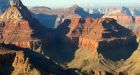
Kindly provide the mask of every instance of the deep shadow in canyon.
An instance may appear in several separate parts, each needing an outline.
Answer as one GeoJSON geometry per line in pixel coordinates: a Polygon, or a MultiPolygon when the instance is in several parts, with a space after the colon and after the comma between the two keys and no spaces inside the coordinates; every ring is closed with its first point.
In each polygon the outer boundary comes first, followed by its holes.
{"type": "MultiPolygon", "coordinates": [[[[99,41],[98,52],[102,54],[105,58],[115,61],[121,60],[122,59],[126,59],[130,57],[133,52],[137,49],[138,45],[136,41],[136,37],[131,30],[127,29],[121,25],[117,23],[117,21],[113,19],[113,21],[108,21],[110,22],[105,21],[102,23],[102,27],[103,25],[104,29],[106,29],[102,35],[102,40],[105,40],[103,41],[99,41]]],[[[58,62],[62,63],[66,63],[71,61],[74,57],[74,55],[76,51],[78,48],[78,41],[79,43],[78,39],[76,44],[76,42],[71,42],[73,41],[66,36],[66,35],[70,30],[68,26],[71,24],[71,20],[68,19],[63,22],[63,23],[59,25],[57,29],[50,33],[52,35],[51,39],[47,40],[47,43],[43,45],[43,49],[44,55],[46,55],[50,56],[50,57],[58,62]]]]}
{"type": "Polygon", "coordinates": [[[66,36],[66,35],[70,30],[71,29],[67,26],[69,26],[71,22],[72,21],[68,19],[66,20],[61,24],[59,25],[57,29],[55,29],[53,33],[52,32],[52,36],[54,33],[54,37],[51,38],[51,40],[48,40],[47,46],[43,46],[45,50],[44,49],[44,54],[49,56],[53,59],[61,63],[64,63],[69,62],[73,59],[75,52],[77,48],[77,45],[76,44],[72,42],[73,41],[66,36]]]}
{"type": "Polygon", "coordinates": [[[48,28],[54,28],[55,27],[55,23],[58,16],[57,15],[53,15],[41,14],[33,14],[35,13],[32,14],[34,18],[35,16],[36,20],[37,18],[39,22],[43,25],[48,28]],[[47,21],[47,22],[46,23],[46,21],[47,21]]]}
{"type": "Polygon", "coordinates": [[[105,29],[105,31],[102,35],[103,39],[101,40],[104,40],[99,42],[98,52],[102,54],[105,58],[116,61],[118,61],[122,59],[126,59],[130,57],[135,50],[137,49],[138,45],[136,41],[136,37],[132,32],[132,31],[123,27],[122,25],[118,24],[116,20],[112,21],[109,22],[105,21],[102,24],[105,29]]]}
{"type": "MultiPolygon", "coordinates": [[[[74,75],[78,75],[75,71],[74,69],[66,69],[58,64],[53,60],[49,58],[45,58],[47,57],[39,53],[35,52],[30,49],[18,47],[14,45],[10,44],[12,45],[6,45],[2,44],[3,47],[7,49],[19,51],[21,50],[24,51],[25,57],[25,58],[28,57],[30,61],[30,64],[32,64],[32,66],[38,70],[40,70],[38,71],[42,74],[41,75],[51,74],[58,75],[68,75],[66,74],[74,75]]],[[[12,72],[12,71],[10,68],[9,70],[12,72]]],[[[9,64],[12,65],[12,62],[9,64]]],[[[8,74],[10,75],[9,71],[8,74]]]]}

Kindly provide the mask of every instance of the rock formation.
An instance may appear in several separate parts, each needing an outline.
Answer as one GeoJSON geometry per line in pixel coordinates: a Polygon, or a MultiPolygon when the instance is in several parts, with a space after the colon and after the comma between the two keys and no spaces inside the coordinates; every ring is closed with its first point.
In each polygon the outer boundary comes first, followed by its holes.
{"type": "MultiPolygon", "coordinates": [[[[74,17],[78,16],[76,17],[80,17],[80,15],[76,14],[76,11],[78,9],[83,9],[77,5],[74,5],[68,8],[62,9],[53,9],[46,7],[34,7],[30,9],[32,12],[37,13],[43,14],[54,15],[63,15],[64,17],[64,18],[68,16],[69,15],[74,15],[75,14],[77,15],[74,17]]],[[[73,18],[72,16],[71,18],[73,18]]]]}
{"type": "Polygon", "coordinates": [[[73,18],[75,19],[70,19],[71,22],[69,26],[68,25],[69,31],[66,35],[68,35],[66,36],[71,38],[72,34],[72,33],[74,30],[74,28],[75,30],[78,25],[80,20],[80,18],[73,18]]]}
{"type": "Polygon", "coordinates": [[[104,18],[112,18],[116,20],[123,25],[130,25],[134,23],[135,23],[135,18],[134,18],[130,8],[123,7],[121,8],[112,8],[104,9],[104,11],[101,11],[105,13],[103,17],[104,18]]]}
{"type": "Polygon", "coordinates": [[[115,15],[106,15],[102,17],[105,18],[112,18],[116,20],[122,24],[129,25],[135,23],[133,17],[131,16],[125,15],[121,15],[117,14],[115,15]]]}
{"type": "MultiPolygon", "coordinates": [[[[88,18],[80,25],[82,25],[81,27],[79,26],[75,27],[76,29],[81,30],[81,34],[79,37],[79,47],[75,54],[75,55],[74,59],[67,65],[71,68],[77,68],[82,70],[83,71],[93,74],[102,74],[102,75],[110,73],[114,74],[118,72],[114,71],[118,68],[116,67],[121,67],[118,65],[122,65],[120,60],[123,59],[127,59],[133,52],[137,47],[137,44],[135,36],[130,30],[126,29],[118,24],[114,19],[104,18],[106,19],[94,19],[88,18]],[[128,45],[129,47],[131,46],[131,47],[128,52],[127,50],[128,45]],[[121,63],[117,63],[113,61],[118,61],[121,63]],[[127,53],[124,56],[123,52],[127,53]],[[121,56],[116,56],[119,54],[121,56]],[[133,45],[132,44],[136,46],[132,46],[130,45],[133,45]],[[121,50],[118,50],[119,49],[121,50]]],[[[79,30],[78,32],[74,32],[74,34],[79,34],[79,30]]],[[[78,21],[81,22],[83,21],[78,21]]],[[[73,32],[72,35],[73,37],[73,32]]]]}
{"type": "MultiPolygon", "coordinates": [[[[15,3],[11,2],[11,6],[0,16],[0,47],[4,48],[5,49],[0,55],[0,74],[5,75],[7,72],[8,74],[8,75],[12,74],[13,75],[40,75],[40,71],[43,75],[49,74],[48,75],[52,74],[57,75],[66,75],[68,74],[75,75],[75,72],[73,71],[68,70],[60,65],[56,62],[52,60],[46,55],[41,54],[41,51],[38,49],[42,49],[42,41],[43,39],[43,43],[46,42],[46,37],[47,35],[49,38],[49,34],[48,36],[44,27],[39,24],[37,20],[32,17],[31,14],[25,6],[23,6],[20,0],[16,0],[18,1],[15,3]],[[38,50],[36,51],[34,53],[34,50],[38,50]],[[39,59],[39,61],[37,60],[35,59],[39,59]],[[6,54],[5,52],[6,50],[6,54]],[[22,51],[19,51],[20,50],[22,51]]],[[[46,46],[46,43],[43,45],[44,46],[46,46]]]]}
{"type": "MultiPolygon", "coordinates": [[[[77,73],[83,75],[83,73],[99,75],[107,75],[112,74],[116,75],[123,74],[139,74],[139,51],[140,45],[138,48],[138,44],[140,40],[139,20],[140,20],[139,16],[135,17],[129,12],[127,8],[109,10],[109,13],[104,15],[103,18],[94,19],[92,18],[85,18],[88,16],[94,16],[86,12],[80,7],[76,5],[66,9],[55,9],[53,10],[49,8],[45,9],[45,7],[31,9],[31,11],[41,13],[41,19],[43,15],[45,18],[47,14],[51,17],[54,16],[53,20],[54,26],[57,29],[47,31],[45,27],[40,25],[39,21],[33,18],[31,14],[28,10],[22,3],[20,0],[10,0],[9,5],[11,6],[5,10],[6,6],[2,11],[0,18],[0,74],[5,75],[5,74],[20,75],[36,75],[34,74],[41,75],[51,75],[49,74],[58,75],[77,75],[77,73]],[[119,24],[125,25],[129,25],[135,23],[138,27],[134,26],[130,31],[119,24]],[[54,60],[61,61],[58,63],[54,60]],[[66,67],[65,63],[69,62],[66,67]],[[132,33],[135,32],[136,36],[132,33]],[[63,63],[64,65],[58,64],[63,63]]],[[[46,19],[44,22],[48,23],[46,19]]],[[[103,11],[105,13],[107,12],[103,11]]]]}
{"type": "Polygon", "coordinates": [[[12,64],[12,65],[14,68],[14,70],[11,75],[18,75],[19,74],[28,75],[32,74],[41,75],[38,70],[37,72],[37,69],[33,68],[29,61],[30,61],[29,58],[25,58],[24,53],[19,51],[20,52],[16,52],[16,55],[12,64]]]}
{"type": "Polygon", "coordinates": [[[120,68],[115,71],[121,72],[120,71],[124,73],[124,75],[127,75],[125,74],[130,75],[139,75],[140,74],[139,70],[140,70],[139,66],[140,66],[139,62],[140,63],[139,59],[140,59],[139,57],[140,51],[138,48],[137,50],[135,50],[131,56],[129,56],[131,57],[127,59],[120,68]]]}
{"type": "Polygon", "coordinates": [[[40,75],[40,74],[36,69],[32,67],[29,61],[29,59],[24,56],[24,52],[22,51],[7,50],[3,48],[1,48],[0,51],[0,63],[1,61],[0,65],[1,69],[0,67],[0,74],[8,74],[9,75],[9,74],[13,75],[17,74],[15,75],[22,74],[26,75],[29,74],[35,74],[40,75]]]}
{"type": "MultiPolygon", "coordinates": [[[[40,21],[46,19],[47,20],[51,19],[54,20],[53,17],[56,16],[55,22],[56,22],[58,17],[59,17],[59,15],[63,16],[63,19],[67,20],[66,19],[82,18],[86,18],[88,16],[94,16],[89,14],[90,13],[85,12],[83,8],[82,8],[77,5],[74,5],[68,8],[62,9],[50,9],[47,7],[34,7],[30,9],[34,14],[32,15],[35,17],[41,22],[43,21],[40,21]],[[42,17],[44,17],[41,19],[39,18],[42,17]],[[35,14],[38,13],[40,14],[35,14]],[[42,16],[47,16],[45,17],[42,16]]],[[[51,28],[49,27],[50,25],[49,24],[51,24],[53,23],[48,23],[48,24],[47,26],[47,24],[43,23],[42,22],[43,26],[44,24],[45,26],[51,28]]],[[[50,27],[52,28],[54,27],[50,27]]]]}
{"type": "Polygon", "coordinates": [[[1,44],[2,42],[7,45],[10,44],[12,44],[19,47],[24,48],[34,49],[32,48],[35,47],[33,46],[40,45],[40,41],[41,40],[32,38],[33,29],[32,29],[30,24],[28,20],[26,20],[26,19],[16,5],[14,6],[12,6],[7,9],[0,17],[1,33],[1,44]]]}

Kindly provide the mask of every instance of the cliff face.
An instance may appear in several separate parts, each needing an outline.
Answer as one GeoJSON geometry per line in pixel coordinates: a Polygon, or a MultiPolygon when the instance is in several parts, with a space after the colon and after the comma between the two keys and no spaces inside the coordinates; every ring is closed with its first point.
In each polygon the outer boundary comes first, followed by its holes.
{"type": "Polygon", "coordinates": [[[16,75],[18,74],[22,74],[26,75],[29,74],[27,75],[32,74],[40,75],[39,71],[36,70],[38,69],[33,68],[33,67],[30,63],[30,62],[29,58],[25,57],[23,52],[21,51],[22,52],[18,51],[20,52],[16,52],[16,55],[12,64],[12,65],[14,69],[12,73],[10,74],[13,75],[17,74],[16,75]]]}
{"type": "Polygon", "coordinates": [[[51,9],[47,7],[34,7],[30,9],[32,12],[37,13],[43,14],[54,15],[62,15],[66,18],[65,19],[75,18],[79,18],[82,17],[78,14],[76,14],[77,12],[76,11],[77,9],[81,9],[83,12],[82,8],[77,5],[74,5],[68,8],[62,9],[51,9]]]}
{"type": "Polygon", "coordinates": [[[28,20],[25,20],[25,18],[23,14],[22,14],[23,12],[18,9],[17,5],[14,5],[10,7],[0,16],[0,22],[1,20],[0,25],[1,26],[0,33],[1,31],[0,37],[1,35],[0,39],[1,37],[1,44],[2,42],[6,45],[11,44],[19,47],[24,48],[34,49],[34,46],[39,46],[42,44],[39,42],[42,42],[38,39],[36,39],[32,38],[33,30],[31,27],[31,25],[30,25],[28,20]]]}
{"type": "Polygon", "coordinates": [[[81,47],[86,48],[86,49],[95,51],[98,47],[98,42],[95,40],[90,39],[82,37],[80,37],[79,40],[79,47],[81,47]]]}
{"type": "Polygon", "coordinates": [[[98,45],[98,41],[102,38],[102,34],[104,30],[103,26],[101,26],[101,22],[105,19],[95,19],[87,18],[86,20],[85,18],[85,23],[81,26],[83,26],[82,29],[82,33],[80,37],[79,38],[79,47],[84,47],[89,49],[90,51],[90,49],[95,50],[97,49],[98,45]]]}
{"type": "Polygon", "coordinates": [[[123,8],[118,8],[106,9],[104,16],[101,18],[112,18],[116,20],[123,25],[130,25],[136,22],[135,21],[135,20],[132,13],[130,8],[122,7],[123,8]]]}
{"type": "Polygon", "coordinates": [[[123,24],[129,25],[133,23],[135,23],[133,17],[131,16],[123,15],[125,16],[119,15],[111,15],[109,16],[103,16],[103,18],[112,18],[123,24]]]}
{"type": "Polygon", "coordinates": [[[92,74],[108,74],[108,72],[113,74],[117,74],[116,70],[118,66],[123,64],[119,63],[114,63],[114,61],[117,61],[122,62],[119,60],[123,59],[127,59],[133,52],[137,47],[137,44],[135,36],[131,31],[125,28],[120,25],[113,19],[105,18],[107,19],[94,19],[88,18],[86,19],[78,22],[82,22],[81,26],[78,26],[73,30],[77,30],[76,31],[72,33],[72,38],[73,37],[75,37],[73,34],[79,34],[79,31],[81,31],[81,35],[79,36],[78,43],[78,47],[79,47],[75,54],[75,55],[74,59],[67,65],[71,68],[77,68],[92,74]],[[133,43],[133,47],[132,45],[133,43]],[[131,48],[128,48],[129,47],[131,48]],[[119,55],[121,56],[118,56],[119,55]],[[107,60],[108,59],[110,60],[107,60]]]}
{"type": "MultiPolygon", "coordinates": [[[[45,75],[46,74],[62,75],[66,75],[70,73],[69,72],[58,64],[50,59],[48,56],[48,58],[45,56],[39,53],[37,53],[33,51],[31,51],[35,49],[36,51],[41,44],[42,44],[40,40],[35,38],[37,37],[36,36],[40,37],[40,35],[44,37],[45,35],[50,36],[45,33],[45,28],[43,28],[39,25],[41,24],[38,24],[37,20],[33,19],[30,15],[30,13],[26,8],[25,10],[25,6],[20,6],[20,4],[15,4],[11,3],[11,7],[8,8],[0,17],[0,47],[6,47],[6,52],[7,48],[9,49],[15,49],[14,50],[9,50],[11,51],[11,53],[3,54],[5,55],[0,58],[0,61],[2,61],[2,63],[7,64],[7,65],[3,66],[3,64],[0,63],[0,67],[2,65],[4,68],[2,68],[2,74],[8,73],[7,72],[7,71],[11,72],[7,74],[18,75],[20,74],[25,75],[35,75],[35,74],[39,75],[39,72],[36,70],[39,69],[41,73],[42,72],[41,74],[45,75]],[[8,66],[8,70],[4,71],[3,70],[4,69],[8,66]],[[20,50],[22,49],[23,52],[17,51],[20,50]],[[45,34],[40,34],[40,32],[42,32],[45,34]],[[35,59],[40,59],[40,61],[39,61],[35,59]],[[36,69],[32,66],[34,66],[38,69],[36,69]],[[35,37],[34,34],[37,34],[35,37]],[[31,50],[29,50],[29,49],[33,49],[31,50]],[[16,51],[13,51],[15,50],[18,50],[16,51]],[[28,49],[25,48],[30,48],[28,49]]],[[[45,41],[42,42],[46,42],[46,37],[45,41]]],[[[41,39],[42,40],[44,40],[45,39],[41,39]]],[[[47,43],[43,44],[46,45],[46,44],[47,43]]],[[[21,0],[16,0],[19,1],[21,0]]],[[[3,51],[2,54],[4,53],[3,51]]],[[[72,75],[74,74],[70,74],[72,75]]],[[[71,73],[73,72],[70,72],[71,73]]]]}
{"type": "Polygon", "coordinates": [[[29,58],[27,58],[24,56],[24,52],[20,51],[16,51],[12,50],[14,51],[4,49],[0,49],[0,63],[1,61],[0,65],[1,69],[0,67],[0,74],[9,74],[13,75],[17,74],[15,75],[23,73],[24,75],[29,74],[37,73],[35,74],[40,75],[38,71],[34,68],[32,66],[29,61],[29,58]]]}
{"type": "Polygon", "coordinates": [[[139,62],[140,57],[139,59],[140,50],[138,49],[136,50],[135,50],[131,56],[130,55],[130,59],[129,57],[120,68],[115,71],[119,71],[118,72],[120,71],[126,73],[124,74],[132,75],[135,74],[133,75],[140,74],[139,70],[140,70],[139,66],[140,68],[140,60],[139,62]]]}
{"type": "Polygon", "coordinates": [[[100,12],[106,15],[114,15],[119,14],[121,17],[121,15],[125,15],[132,16],[133,15],[131,9],[126,7],[119,7],[115,8],[102,8],[101,7],[100,12]]]}
{"type": "Polygon", "coordinates": [[[89,46],[92,42],[93,39],[93,43],[98,42],[96,43],[100,43],[100,46],[109,46],[113,47],[114,45],[116,48],[117,43],[119,46],[120,44],[125,45],[129,44],[131,42],[132,44],[133,40],[135,44],[135,37],[131,31],[125,28],[118,24],[116,20],[112,19],[108,19],[104,18],[100,19],[94,19],[88,18],[84,19],[76,18],[75,19],[71,19],[70,18],[69,23],[64,26],[60,25],[62,27],[59,27],[61,31],[60,32],[60,36],[64,31],[65,28],[66,32],[62,35],[65,35],[70,39],[76,43],[79,43],[79,47],[81,45],[85,45],[89,44],[89,46]],[[121,40],[122,41],[117,41],[117,40],[121,40]],[[85,42],[85,44],[82,43],[85,42]],[[81,41],[82,40],[84,41],[81,41]],[[88,40],[90,41],[87,41],[88,40]]]}
{"type": "Polygon", "coordinates": [[[32,29],[30,27],[28,21],[22,19],[22,16],[17,8],[18,7],[13,6],[9,8],[5,11],[5,12],[1,17],[1,22],[2,20],[1,25],[1,34],[2,32],[1,36],[1,40],[6,44],[12,44],[19,45],[14,42],[18,42],[20,47],[26,48],[30,48],[30,44],[29,41],[31,38],[32,29]],[[24,45],[27,44],[26,46],[24,45]]]}
{"type": "Polygon", "coordinates": [[[66,35],[66,36],[71,37],[72,35],[72,33],[77,26],[78,26],[80,19],[81,18],[76,18],[74,19],[70,19],[70,25],[68,26],[69,30],[67,34],[66,35]]]}
{"type": "MultiPolygon", "coordinates": [[[[77,23],[75,20],[75,23],[70,23],[69,27],[72,27],[73,27],[73,30],[71,30],[71,28],[70,29],[72,39],[77,38],[75,37],[89,39],[87,38],[91,39],[94,39],[95,41],[98,40],[96,41],[102,40],[110,42],[114,40],[121,39],[119,40],[123,39],[126,40],[124,39],[128,39],[128,37],[133,39],[134,36],[131,31],[126,29],[118,24],[114,19],[95,19],[87,18],[85,19],[81,19],[77,20],[77,23]],[[127,34],[122,34],[126,32],[127,32],[127,34]],[[127,35],[130,34],[132,35],[127,35]]],[[[79,40],[81,40],[80,38],[79,40]]]]}

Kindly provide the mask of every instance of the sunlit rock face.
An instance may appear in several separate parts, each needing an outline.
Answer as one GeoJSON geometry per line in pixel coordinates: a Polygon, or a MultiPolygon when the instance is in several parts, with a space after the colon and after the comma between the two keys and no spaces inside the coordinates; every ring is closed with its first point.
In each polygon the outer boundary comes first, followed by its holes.
{"type": "Polygon", "coordinates": [[[1,31],[2,35],[1,33],[1,38],[5,44],[12,44],[17,41],[19,42],[23,42],[23,44],[19,44],[19,46],[23,45],[23,47],[31,48],[30,47],[29,45],[31,44],[28,43],[31,38],[32,29],[30,27],[28,21],[22,19],[22,16],[20,12],[16,6],[12,6],[6,10],[1,17],[1,31]],[[27,44],[27,46],[24,46],[24,44],[27,44]]]}
{"type": "MultiPolygon", "coordinates": [[[[85,71],[91,74],[100,74],[100,73],[104,74],[108,74],[108,72],[113,74],[118,73],[114,71],[119,68],[116,68],[121,66],[118,65],[121,65],[123,64],[113,63],[116,61],[120,61],[122,59],[128,59],[131,55],[136,48],[137,50],[137,44],[135,35],[129,30],[118,24],[116,20],[107,18],[103,19],[96,19],[86,18],[78,23],[83,22],[80,24],[81,26],[76,25],[78,26],[74,29],[75,31],[71,34],[79,34],[79,30],[80,31],[80,35],[78,41],[78,47],[79,47],[76,52],[74,59],[67,65],[71,68],[76,68],[80,69],[85,72],[85,71]],[[133,43],[133,47],[132,45],[133,43]],[[131,48],[128,48],[129,47],[131,48]]],[[[73,38],[75,38],[74,35],[73,38]]]]}
{"type": "MultiPolygon", "coordinates": [[[[32,29],[30,24],[28,20],[30,18],[25,17],[25,14],[22,14],[27,11],[22,12],[21,9],[19,9],[18,5],[13,4],[13,6],[12,4],[9,8],[8,7],[5,11],[0,17],[0,25],[1,29],[0,30],[1,34],[0,36],[1,40],[1,44],[2,42],[7,45],[10,44],[12,44],[19,47],[24,48],[34,49],[33,48],[33,47],[40,44],[40,43],[39,39],[36,39],[32,38],[32,33],[33,29],[32,29]]],[[[22,10],[24,10],[23,8],[22,10]]],[[[28,17],[30,17],[29,15],[28,17]]]]}
{"type": "MultiPolygon", "coordinates": [[[[82,39],[79,39],[80,44],[82,44],[81,40],[85,41],[84,40],[84,38],[86,43],[86,39],[94,39],[96,41],[101,42],[99,43],[105,46],[109,46],[113,47],[113,45],[116,46],[114,45],[118,46],[117,45],[119,46],[121,44],[127,45],[128,43],[132,44],[130,43],[135,43],[135,37],[133,33],[129,30],[125,28],[120,25],[113,19],[96,19],[86,18],[84,23],[80,24],[82,25],[81,27],[79,26],[78,28],[78,24],[74,24],[77,25],[77,28],[76,26],[74,30],[73,28],[73,31],[71,35],[72,37],[76,37],[73,35],[77,33],[78,35],[80,30],[80,36],[78,36],[82,39]],[[116,40],[121,40],[120,42],[116,40]],[[106,45],[105,43],[106,41],[106,45]],[[125,41],[126,40],[128,41],[125,41]]],[[[88,46],[88,42],[87,44],[84,45],[87,46],[88,46]]],[[[79,23],[81,22],[80,20],[79,23]]],[[[71,24],[70,25],[71,27],[71,24]]],[[[89,42],[90,44],[90,41],[89,42]]]]}
{"type": "Polygon", "coordinates": [[[1,61],[0,65],[1,69],[0,67],[0,73],[3,74],[13,75],[17,74],[15,75],[22,73],[26,74],[24,75],[31,73],[29,74],[36,73],[38,75],[40,75],[39,71],[36,70],[38,69],[36,69],[31,65],[29,61],[30,61],[30,59],[26,57],[23,51],[19,51],[9,50],[3,48],[3,50],[1,47],[0,52],[0,63],[1,61]]]}
{"type": "Polygon", "coordinates": [[[27,7],[22,4],[21,0],[1,0],[0,3],[1,3],[0,6],[0,14],[3,14],[6,10],[8,8],[11,6],[16,6],[18,10],[19,10],[22,15],[23,18],[27,20],[29,20],[29,17],[31,19],[32,18],[30,13],[27,8],[27,7]]]}

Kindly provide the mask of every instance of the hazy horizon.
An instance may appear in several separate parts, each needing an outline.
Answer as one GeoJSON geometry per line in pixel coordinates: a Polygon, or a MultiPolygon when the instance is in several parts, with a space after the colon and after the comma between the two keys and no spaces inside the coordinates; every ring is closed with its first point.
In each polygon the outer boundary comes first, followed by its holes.
{"type": "Polygon", "coordinates": [[[22,1],[24,5],[33,7],[36,6],[43,6],[53,8],[63,8],[72,6],[72,5],[76,4],[82,7],[96,7],[94,8],[103,7],[118,7],[122,6],[133,7],[139,7],[140,5],[140,4],[139,0],[105,0],[107,1],[103,0],[35,0],[37,1],[33,0],[22,0],[22,1]]]}

